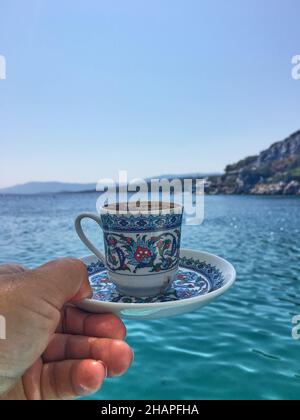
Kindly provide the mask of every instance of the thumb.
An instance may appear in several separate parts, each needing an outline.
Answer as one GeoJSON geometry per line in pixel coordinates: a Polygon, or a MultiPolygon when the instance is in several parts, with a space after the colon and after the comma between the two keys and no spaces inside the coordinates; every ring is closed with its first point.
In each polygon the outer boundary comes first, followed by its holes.
{"type": "Polygon", "coordinates": [[[85,265],[79,260],[70,258],[53,261],[38,268],[26,273],[30,278],[31,285],[35,287],[35,294],[38,293],[41,298],[61,310],[65,303],[79,301],[86,298],[91,297],[92,293],[89,283],[87,270],[85,265]]]}

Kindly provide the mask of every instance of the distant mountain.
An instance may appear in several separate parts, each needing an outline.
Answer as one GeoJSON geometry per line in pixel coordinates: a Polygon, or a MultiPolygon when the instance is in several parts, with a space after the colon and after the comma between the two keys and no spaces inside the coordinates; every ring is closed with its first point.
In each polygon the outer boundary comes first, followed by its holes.
{"type": "Polygon", "coordinates": [[[85,184],[73,183],[51,182],[32,182],[24,184],[15,186],[2,189],[0,189],[0,194],[19,194],[23,195],[34,194],[58,193],[67,192],[76,192],[91,191],[95,191],[96,187],[96,183],[85,184]]]}
{"type": "MultiPolygon", "coordinates": [[[[92,192],[96,191],[96,183],[83,184],[77,183],[48,182],[30,182],[20,185],[18,185],[6,188],[0,189],[0,194],[17,194],[24,195],[39,194],[62,193],[67,193],[74,192],[72,193],[83,192],[92,192]]],[[[153,179],[158,179],[165,178],[169,179],[180,178],[194,178],[192,179],[208,177],[213,174],[194,174],[178,175],[167,175],[154,177],[145,179],[148,183],[153,179]]]]}
{"type": "Polygon", "coordinates": [[[206,192],[212,194],[247,194],[270,195],[300,195],[300,130],[282,141],[273,144],[266,150],[255,156],[251,156],[244,159],[235,164],[229,165],[226,167],[224,175],[220,176],[209,177],[207,181],[206,192]]]}

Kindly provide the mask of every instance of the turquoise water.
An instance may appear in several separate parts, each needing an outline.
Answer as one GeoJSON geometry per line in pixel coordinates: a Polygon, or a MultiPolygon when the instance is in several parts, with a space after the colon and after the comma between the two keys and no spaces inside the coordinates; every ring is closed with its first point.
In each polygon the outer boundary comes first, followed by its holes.
{"type": "MultiPolygon", "coordinates": [[[[300,341],[292,340],[292,316],[300,314],[300,199],[290,198],[224,197],[206,197],[206,219],[202,226],[184,226],[182,246],[209,251],[229,259],[237,269],[238,279],[234,288],[214,304],[197,312],[166,320],[145,322],[127,321],[128,341],[135,351],[135,360],[131,369],[124,377],[108,380],[99,394],[93,397],[101,399],[119,398],[126,399],[218,399],[300,399],[300,341]]],[[[32,267],[54,258],[65,256],[82,256],[88,253],[74,232],[73,221],[76,215],[83,211],[95,211],[96,194],[71,194],[33,197],[0,197],[0,263],[13,261],[32,267]]],[[[90,236],[102,244],[102,239],[95,227],[88,224],[90,236]]]]}

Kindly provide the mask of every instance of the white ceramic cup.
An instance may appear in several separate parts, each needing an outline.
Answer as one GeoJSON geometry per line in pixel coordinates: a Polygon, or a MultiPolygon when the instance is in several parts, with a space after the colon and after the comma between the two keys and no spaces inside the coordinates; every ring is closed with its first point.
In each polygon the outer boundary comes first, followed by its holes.
{"type": "Polygon", "coordinates": [[[125,295],[141,297],[157,295],[165,290],[173,280],[178,270],[183,209],[180,204],[160,203],[152,203],[150,208],[150,202],[141,202],[138,210],[128,210],[128,203],[123,203],[102,207],[99,215],[84,213],[76,217],[75,226],[78,235],[83,242],[107,267],[110,279],[116,286],[119,292],[125,295]],[[103,231],[104,238],[105,254],[98,250],[86,236],[83,231],[81,222],[84,218],[89,218],[97,222],[103,231]]]}

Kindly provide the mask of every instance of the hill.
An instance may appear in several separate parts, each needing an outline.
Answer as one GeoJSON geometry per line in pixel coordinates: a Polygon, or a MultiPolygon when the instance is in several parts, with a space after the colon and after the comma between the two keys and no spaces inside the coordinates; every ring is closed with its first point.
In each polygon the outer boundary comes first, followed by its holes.
{"type": "Polygon", "coordinates": [[[18,194],[22,195],[35,194],[57,193],[68,192],[75,192],[90,191],[94,191],[96,187],[96,183],[86,184],[73,183],[51,182],[31,182],[28,183],[11,187],[0,189],[0,194],[18,194]]]}
{"type": "Polygon", "coordinates": [[[282,141],[273,144],[266,150],[255,156],[250,156],[234,164],[226,166],[224,175],[210,177],[207,179],[206,192],[212,194],[236,194],[283,195],[300,195],[300,130],[282,141]]]}

